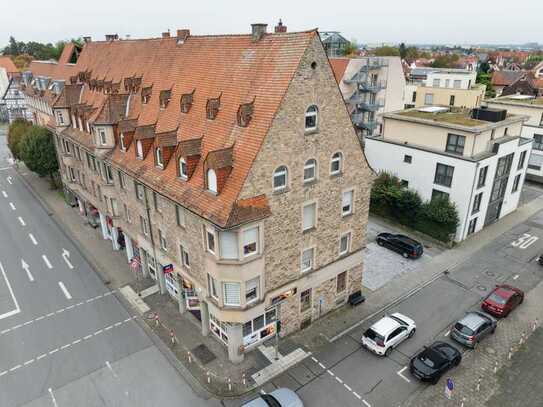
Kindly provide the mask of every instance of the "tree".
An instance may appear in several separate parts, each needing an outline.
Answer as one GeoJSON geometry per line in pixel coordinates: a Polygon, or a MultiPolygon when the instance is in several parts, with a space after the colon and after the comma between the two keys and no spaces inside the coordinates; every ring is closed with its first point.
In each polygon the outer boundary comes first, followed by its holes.
{"type": "Polygon", "coordinates": [[[7,140],[8,142],[8,146],[14,158],[21,159],[20,148],[20,143],[23,138],[28,130],[31,126],[31,123],[23,119],[16,119],[9,127],[7,140]]]}
{"type": "Polygon", "coordinates": [[[439,56],[435,58],[434,62],[432,63],[432,67],[437,68],[454,68],[459,59],[459,55],[455,54],[448,54],[444,55],[439,55],[439,56]]]}
{"type": "Polygon", "coordinates": [[[374,49],[373,54],[376,56],[400,56],[400,52],[398,48],[389,46],[384,46],[374,49]]]}
{"type": "Polygon", "coordinates": [[[486,61],[479,64],[478,72],[481,73],[488,74],[490,70],[490,64],[486,61]]]}
{"type": "Polygon", "coordinates": [[[14,57],[13,56],[13,61],[16,67],[21,71],[21,70],[25,70],[30,64],[30,63],[33,59],[31,55],[25,54],[21,54],[14,57]]]}
{"type": "Polygon", "coordinates": [[[345,48],[344,55],[347,56],[356,55],[359,49],[359,46],[356,39],[353,38],[345,48]]]}
{"type": "Polygon", "coordinates": [[[399,52],[400,56],[402,59],[406,59],[407,55],[407,48],[405,44],[405,43],[402,42],[399,46],[399,52]]]}
{"type": "Polygon", "coordinates": [[[488,98],[492,98],[496,96],[496,92],[491,82],[492,74],[488,73],[479,72],[477,75],[476,82],[485,85],[486,87],[485,97],[488,98]]]}
{"type": "Polygon", "coordinates": [[[53,177],[59,168],[53,140],[53,136],[50,131],[43,127],[33,125],[28,129],[20,143],[20,150],[21,156],[25,164],[31,171],[35,172],[40,176],[50,176],[53,183],[53,177]]]}

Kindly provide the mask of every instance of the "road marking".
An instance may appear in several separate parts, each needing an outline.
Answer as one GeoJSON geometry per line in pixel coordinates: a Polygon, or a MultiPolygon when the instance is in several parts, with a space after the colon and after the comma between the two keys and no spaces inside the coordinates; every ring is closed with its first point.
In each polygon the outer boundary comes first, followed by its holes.
{"type": "Polygon", "coordinates": [[[312,356],[311,358],[315,363],[319,363],[317,359],[316,358],[312,356]]]}
{"type": "Polygon", "coordinates": [[[513,280],[515,280],[519,278],[519,277],[518,273],[517,275],[513,276],[513,280]]]}
{"type": "Polygon", "coordinates": [[[22,217],[19,216],[18,219],[20,223],[22,226],[26,226],[26,224],[22,217]]]}
{"type": "Polygon", "coordinates": [[[407,382],[410,383],[410,379],[405,376],[402,374],[407,368],[407,366],[404,367],[400,370],[397,372],[398,377],[399,376],[407,382]]]}
{"type": "Polygon", "coordinates": [[[63,248],[62,256],[64,260],[70,269],[73,269],[74,267],[69,260],[70,252],[63,248]]]}
{"type": "Polygon", "coordinates": [[[45,354],[42,354],[37,357],[36,360],[39,360],[47,356],[46,352],[45,354]]]}
{"type": "Polygon", "coordinates": [[[319,366],[324,369],[326,369],[326,368],[322,363],[318,362],[319,366]]]}
{"type": "Polygon", "coordinates": [[[367,401],[363,399],[362,401],[367,407],[371,407],[371,406],[367,401]]]}
{"type": "Polygon", "coordinates": [[[8,176],[6,179],[10,185],[12,184],[12,180],[11,176],[8,176]]]}
{"type": "Polygon", "coordinates": [[[65,296],[68,300],[72,299],[72,297],[64,285],[63,282],[58,282],[59,285],[65,296]]]}
{"type": "Polygon", "coordinates": [[[47,255],[42,255],[42,258],[48,268],[51,269],[53,268],[51,264],[46,256],[47,255]]]}
{"type": "Polygon", "coordinates": [[[34,278],[29,269],[29,265],[23,260],[25,259],[21,259],[21,263],[22,267],[26,272],[28,278],[30,282],[33,282],[34,280],[34,278]]]}
{"type": "Polygon", "coordinates": [[[450,330],[449,330],[443,335],[446,337],[448,337],[450,333],[450,330]]]}
{"type": "Polygon", "coordinates": [[[352,388],[348,386],[348,385],[344,383],[344,387],[349,391],[352,392],[352,388]]]}
{"type": "Polygon", "coordinates": [[[51,397],[54,407],[58,407],[58,405],[55,397],[51,388],[49,388],[48,391],[51,397]]]}
{"type": "Polygon", "coordinates": [[[59,351],[59,349],[57,348],[55,349],[54,349],[48,352],[49,355],[51,355],[59,351]]]}
{"type": "Polygon", "coordinates": [[[60,347],[60,350],[63,350],[69,348],[71,345],[71,343],[67,343],[69,344],[66,344],[60,347]]]}
{"type": "Polygon", "coordinates": [[[18,365],[17,365],[9,369],[10,372],[14,371],[22,367],[22,365],[20,364],[18,365]]]}
{"type": "Polygon", "coordinates": [[[6,190],[5,192],[3,189],[2,194],[4,197],[4,198],[8,198],[8,193],[7,195],[6,190]]]}
{"type": "Polygon", "coordinates": [[[34,245],[38,245],[38,243],[36,239],[35,238],[32,233],[27,234],[29,235],[29,237],[34,245]]]}
{"type": "Polygon", "coordinates": [[[106,361],[106,364],[108,368],[112,373],[115,378],[119,377],[118,376],[114,370],[113,369],[109,361],[106,361]]]}
{"type": "Polygon", "coordinates": [[[340,384],[343,384],[342,378],[341,380],[337,375],[335,378],[340,384]]]}
{"type": "Polygon", "coordinates": [[[526,249],[534,243],[540,238],[538,237],[524,232],[523,236],[520,237],[516,240],[511,243],[512,247],[517,247],[523,250],[526,249]]]}
{"type": "Polygon", "coordinates": [[[36,359],[31,359],[23,363],[23,366],[26,366],[34,362],[35,360],[36,359]]]}
{"type": "Polygon", "coordinates": [[[332,371],[328,370],[326,371],[333,377],[335,377],[335,375],[332,371]]]}
{"type": "Polygon", "coordinates": [[[0,377],[8,373],[8,371],[6,370],[2,372],[0,372],[0,377]]]}
{"type": "Polygon", "coordinates": [[[1,272],[3,276],[11,296],[15,306],[15,309],[6,313],[0,315],[0,320],[17,314],[21,311],[18,303],[8,279],[2,264],[0,261],[0,272],[1,272]]]}
{"type": "Polygon", "coordinates": [[[12,210],[16,210],[16,208],[14,204],[12,203],[14,202],[9,202],[9,204],[12,210]]]}
{"type": "Polygon", "coordinates": [[[86,335],[84,338],[83,336],[83,340],[87,340],[91,338],[93,335],[92,334],[88,334],[90,335],[86,335]]]}
{"type": "Polygon", "coordinates": [[[353,395],[358,399],[359,399],[359,400],[363,398],[357,393],[353,391],[353,395]]]}
{"type": "Polygon", "coordinates": [[[74,340],[72,343],[72,345],[75,345],[81,342],[81,339],[76,339],[78,340],[74,340]]]}

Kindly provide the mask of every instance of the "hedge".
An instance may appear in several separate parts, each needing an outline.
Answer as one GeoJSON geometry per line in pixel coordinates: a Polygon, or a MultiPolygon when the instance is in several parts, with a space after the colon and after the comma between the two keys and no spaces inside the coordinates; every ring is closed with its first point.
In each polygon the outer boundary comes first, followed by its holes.
{"type": "Polygon", "coordinates": [[[384,217],[421,232],[441,241],[448,243],[454,238],[459,221],[458,214],[454,203],[445,198],[439,198],[424,202],[416,191],[404,187],[399,178],[387,172],[381,172],[375,181],[370,196],[370,212],[384,217]]]}

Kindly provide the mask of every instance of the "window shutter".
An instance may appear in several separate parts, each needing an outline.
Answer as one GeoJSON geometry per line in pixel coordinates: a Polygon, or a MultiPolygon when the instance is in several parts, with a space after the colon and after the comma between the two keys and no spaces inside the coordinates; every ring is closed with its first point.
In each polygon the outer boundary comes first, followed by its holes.
{"type": "Polygon", "coordinates": [[[352,205],[352,191],[346,191],[348,192],[344,192],[342,196],[342,207],[344,208],[352,205]]]}
{"type": "Polygon", "coordinates": [[[259,277],[255,278],[246,282],[246,290],[247,292],[258,287],[259,277]]]}
{"type": "Polygon", "coordinates": [[[243,244],[244,246],[258,241],[258,227],[256,227],[244,231],[243,234],[243,244]]]}
{"type": "Polygon", "coordinates": [[[240,296],[240,284],[238,283],[224,283],[223,288],[224,286],[224,299],[225,305],[240,305],[241,301],[240,296]]]}
{"type": "Polygon", "coordinates": [[[221,257],[225,259],[238,259],[238,246],[237,237],[236,233],[232,232],[220,232],[220,243],[221,257]]]}

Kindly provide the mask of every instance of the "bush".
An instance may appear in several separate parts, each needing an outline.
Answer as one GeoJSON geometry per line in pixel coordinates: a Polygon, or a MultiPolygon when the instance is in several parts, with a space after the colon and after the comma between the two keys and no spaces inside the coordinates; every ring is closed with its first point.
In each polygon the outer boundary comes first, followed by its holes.
{"type": "Polygon", "coordinates": [[[21,159],[20,148],[20,143],[25,134],[31,127],[31,123],[23,119],[16,119],[9,127],[7,140],[9,148],[14,158],[21,159]]]}
{"type": "Polygon", "coordinates": [[[375,181],[370,196],[370,212],[385,217],[422,232],[441,241],[448,242],[454,237],[459,221],[455,205],[446,198],[437,199],[427,202],[423,202],[420,196],[416,191],[408,189],[402,185],[399,178],[387,172],[381,172],[375,181]]]}
{"type": "Polygon", "coordinates": [[[51,131],[43,127],[37,126],[31,126],[25,134],[19,144],[21,157],[27,167],[32,171],[41,176],[50,176],[52,180],[54,175],[58,170],[58,163],[51,131]]]}

